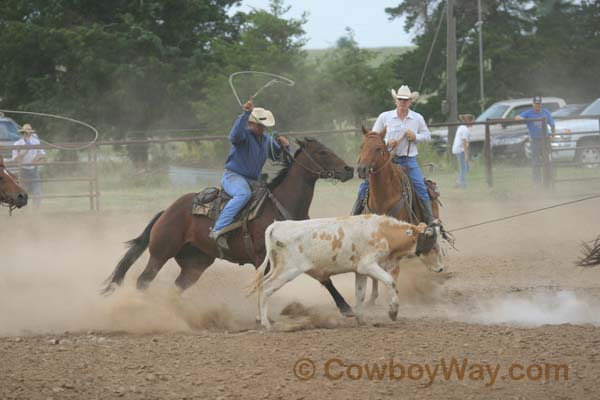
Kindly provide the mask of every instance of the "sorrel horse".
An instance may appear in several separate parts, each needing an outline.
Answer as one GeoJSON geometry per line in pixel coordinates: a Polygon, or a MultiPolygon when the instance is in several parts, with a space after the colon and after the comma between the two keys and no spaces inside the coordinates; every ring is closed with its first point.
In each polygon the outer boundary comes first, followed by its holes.
{"type": "MultiPolygon", "coordinates": [[[[153,218],[139,237],[128,242],[129,249],[120,261],[111,275],[103,292],[108,293],[121,284],[128,270],[139,256],[148,248],[150,257],[145,269],[136,281],[138,289],[146,288],[155,277],[167,260],[174,258],[182,270],[175,282],[181,292],[194,284],[219,255],[219,251],[214,241],[208,238],[209,230],[215,222],[204,216],[195,216],[191,214],[194,192],[181,197],[165,210],[160,212],[153,218]]],[[[296,141],[300,147],[293,157],[288,157],[287,164],[268,185],[273,197],[266,200],[259,215],[248,223],[248,230],[254,246],[254,254],[249,257],[240,229],[234,230],[228,240],[230,250],[224,250],[223,258],[229,261],[241,264],[249,263],[258,268],[265,258],[265,230],[273,221],[285,219],[275,202],[279,203],[295,221],[309,219],[308,211],[312,201],[316,181],[320,178],[329,178],[346,181],[353,177],[354,170],[328,148],[316,140],[308,138],[296,141]]],[[[347,316],[353,315],[351,308],[334,286],[331,279],[320,281],[329,291],[340,311],[347,316]]]]}
{"type": "Polygon", "coordinates": [[[20,186],[18,184],[13,174],[6,169],[2,156],[0,156],[0,205],[7,205],[11,211],[15,208],[20,208],[26,205],[28,201],[28,195],[24,189],[20,186]]]}
{"type": "MultiPolygon", "coordinates": [[[[359,178],[364,179],[369,178],[369,193],[367,207],[372,213],[392,216],[399,220],[417,224],[424,221],[424,211],[408,176],[401,167],[392,162],[392,156],[384,140],[386,133],[385,129],[380,133],[369,131],[362,126],[363,138],[360,150],[357,168],[359,178]]],[[[373,304],[378,296],[378,282],[373,279],[373,289],[368,303],[373,304]]],[[[432,204],[434,217],[439,218],[439,208],[437,204],[432,204]]]]}

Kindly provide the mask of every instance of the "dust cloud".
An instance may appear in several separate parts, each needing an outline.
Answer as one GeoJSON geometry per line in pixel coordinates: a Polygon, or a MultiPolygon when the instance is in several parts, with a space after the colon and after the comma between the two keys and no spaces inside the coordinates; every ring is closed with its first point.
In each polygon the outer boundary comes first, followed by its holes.
{"type": "MultiPolygon", "coordinates": [[[[18,335],[96,330],[140,333],[159,332],[189,332],[207,329],[232,332],[255,329],[256,296],[246,297],[247,288],[254,278],[254,268],[218,261],[206,271],[198,283],[182,294],[177,292],[173,283],[180,269],[172,260],[166,264],[147,291],[135,291],[135,282],[146,262],[147,254],[143,255],[128,273],[124,285],[108,298],[100,295],[103,281],[108,277],[125,250],[123,242],[139,235],[154,213],[145,215],[37,215],[33,213],[23,213],[0,219],[0,335],[18,335]]],[[[400,318],[435,318],[481,324],[507,324],[522,325],[599,323],[593,311],[600,307],[600,270],[592,268],[584,271],[574,267],[582,240],[595,237],[598,233],[591,224],[583,224],[595,210],[594,204],[582,204],[576,207],[567,207],[455,233],[458,251],[452,249],[445,259],[446,273],[432,274],[416,259],[402,266],[398,284],[400,295],[400,318]],[[553,287],[557,290],[537,291],[541,287],[553,287]]],[[[277,292],[270,303],[270,315],[278,329],[285,331],[354,326],[355,320],[341,317],[327,291],[317,281],[302,275],[277,292]]],[[[443,219],[448,229],[554,203],[555,198],[527,201],[479,202],[476,207],[459,199],[446,199],[443,219]]],[[[367,309],[366,318],[369,323],[387,322],[387,296],[382,284],[376,306],[367,309]]],[[[333,277],[334,284],[350,304],[354,304],[354,275],[347,274],[333,277]]],[[[319,195],[310,213],[315,217],[340,214],[339,205],[321,202],[323,195],[319,195]]],[[[347,203],[352,202],[354,187],[347,190],[347,203]]]]}

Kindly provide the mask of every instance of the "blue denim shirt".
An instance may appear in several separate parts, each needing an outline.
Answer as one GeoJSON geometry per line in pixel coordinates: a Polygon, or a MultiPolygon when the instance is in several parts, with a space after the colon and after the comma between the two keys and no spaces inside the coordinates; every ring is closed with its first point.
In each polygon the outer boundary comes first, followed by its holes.
{"type": "Polygon", "coordinates": [[[278,143],[273,140],[271,136],[265,135],[257,136],[246,126],[251,112],[244,112],[235,122],[229,134],[229,139],[232,144],[228,157],[225,164],[225,168],[252,180],[257,180],[266,161],[267,155],[272,159],[280,155],[282,150],[278,143]],[[272,146],[274,154],[270,151],[272,146]]]}
{"type": "MultiPolygon", "coordinates": [[[[555,122],[553,118],[548,110],[544,108],[540,113],[536,113],[533,109],[530,109],[521,113],[520,116],[526,119],[539,118],[546,118],[547,123],[552,126],[555,126],[555,122]]],[[[540,139],[542,136],[542,122],[538,121],[528,121],[527,124],[529,130],[529,134],[532,139],[540,139]]],[[[548,134],[551,132],[547,132],[548,134]]]]}

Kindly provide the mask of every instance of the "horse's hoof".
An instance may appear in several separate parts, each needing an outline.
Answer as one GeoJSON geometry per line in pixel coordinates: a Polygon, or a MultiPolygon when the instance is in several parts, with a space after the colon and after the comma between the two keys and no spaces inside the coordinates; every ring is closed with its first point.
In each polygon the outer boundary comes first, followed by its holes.
{"type": "Polygon", "coordinates": [[[392,310],[388,311],[388,315],[389,317],[392,321],[396,321],[397,319],[398,311],[390,311],[392,310]]]}
{"type": "Polygon", "coordinates": [[[376,300],[374,299],[367,301],[367,306],[370,307],[374,307],[378,304],[376,304],[376,300]]]}
{"type": "Polygon", "coordinates": [[[351,307],[346,307],[348,308],[344,308],[340,309],[341,312],[343,316],[348,317],[354,317],[355,315],[351,307]]]}

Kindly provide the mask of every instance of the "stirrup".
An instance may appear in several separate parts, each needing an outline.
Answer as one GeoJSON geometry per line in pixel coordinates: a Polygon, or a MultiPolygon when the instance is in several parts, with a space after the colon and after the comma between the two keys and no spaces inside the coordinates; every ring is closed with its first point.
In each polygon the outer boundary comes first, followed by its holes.
{"type": "Polygon", "coordinates": [[[228,250],[230,249],[225,236],[221,234],[221,231],[217,231],[211,230],[211,231],[208,235],[210,239],[214,240],[216,242],[217,246],[223,249],[228,250]]]}

